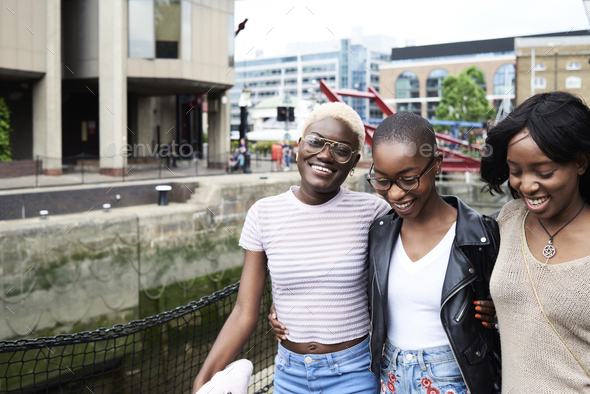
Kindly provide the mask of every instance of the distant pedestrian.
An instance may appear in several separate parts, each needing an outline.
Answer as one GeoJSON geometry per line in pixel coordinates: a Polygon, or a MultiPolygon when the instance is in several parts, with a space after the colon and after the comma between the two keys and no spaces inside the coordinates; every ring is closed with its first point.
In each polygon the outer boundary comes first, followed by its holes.
{"type": "Polygon", "coordinates": [[[290,171],[290,164],[292,156],[293,150],[292,145],[291,147],[290,142],[287,138],[284,142],[284,143],[282,151],[284,159],[285,166],[284,170],[286,171],[290,171]]]}
{"type": "Polygon", "coordinates": [[[168,151],[166,155],[166,166],[170,168],[170,160],[172,157],[172,167],[176,168],[177,166],[177,162],[176,164],[178,154],[175,151],[175,142],[173,139],[168,145],[168,151]]]}
{"type": "Polygon", "coordinates": [[[281,170],[282,159],[283,151],[283,144],[281,140],[280,140],[276,142],[278,143],[271,146],[272,160],[276,160],[277,166],[277,172],[281,170]]]}
{"type": "Polygon", "coordinates": [[[239,152],[239,154],[238,158],[240,167],[243,173],[243,170],[245,162],[245,154],[247,151],[247,146],[244,138],[240,138],[240,143],[238,148],[239,152]]]}

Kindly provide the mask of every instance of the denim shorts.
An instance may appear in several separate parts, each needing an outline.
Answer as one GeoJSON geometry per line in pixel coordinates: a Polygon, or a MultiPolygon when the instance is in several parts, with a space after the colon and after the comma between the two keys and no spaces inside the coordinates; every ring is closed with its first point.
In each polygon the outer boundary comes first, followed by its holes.
{"type": "Polygon", "coordinates": [[[369,337],[363,341],[348,349],[333,353],[325,354],[300,354],[289,351],[279,344],[278,353],[275,359],[274,393],[279,394],[293,393],[326,394],[336,394],[357,393],[376,394],[379,389],[379,380],[370,370],[369,337]]]}
{"type": "Polygon", "coordinates": [[[419,350],[401,350],[386,340],[381,361],[381,393],[410,394],[464,394],[469,393],[453,354],[450,346],[446,346],[419,350]]]}

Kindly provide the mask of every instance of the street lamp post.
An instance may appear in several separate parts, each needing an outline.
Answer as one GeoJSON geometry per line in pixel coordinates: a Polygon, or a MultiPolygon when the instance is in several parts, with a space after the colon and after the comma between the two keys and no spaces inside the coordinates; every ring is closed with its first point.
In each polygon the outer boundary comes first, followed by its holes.
{"type": "Polygon", "coordinates": [[[245,139],[246,151],[244,154],[244,173],[252,173],[251,168],[251,157],[246,134],[248,130],[248,107],[251,106],[251,91],[245,88],[242,92],[239,99],[240,115],[240,125],[239,129],[240,135],[240,141],[243,137],[244,141],[245,139]]]}

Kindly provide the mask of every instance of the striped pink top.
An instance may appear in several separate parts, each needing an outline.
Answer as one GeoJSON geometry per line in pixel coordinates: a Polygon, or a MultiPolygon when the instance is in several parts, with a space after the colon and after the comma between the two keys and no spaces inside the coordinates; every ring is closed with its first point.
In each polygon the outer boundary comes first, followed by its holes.
{"type": "Polygon", "coordinates": [[[334,344],[362,337],[370,331],[367,290],[368,282],[368,266],[366,261],[369,229],[374,220],[388,212],[390,207],[384,200],[369,194],[342,189],[333,199],[321,205],[313,206],[302,203],[293,193],[299,187],[293,186],[288,192],[259,200],[249,210],[239,243],[245,250],[266,252],[272,283],[272,291],[278,319],[289,331],[288,339],[293,342],[316,342],[324,344],[334,344]]]}

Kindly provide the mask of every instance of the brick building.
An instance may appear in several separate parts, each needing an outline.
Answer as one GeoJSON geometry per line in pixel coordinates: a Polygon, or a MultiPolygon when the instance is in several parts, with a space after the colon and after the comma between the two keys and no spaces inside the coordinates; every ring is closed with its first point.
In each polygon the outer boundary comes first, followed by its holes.
{"type": "Polygon", "coordinates": [[[515,49],[517,60],[516,104],[520,104],[533,94],[558,90],[565,90],[580,96],[588,103],[590,103],[590,34],[586,30],[573,32],[563,36],[524,37],[515,39],[515,49]]]}
{"type": "Polygon", "coordinates": [[[486,91],[488,99],[495,107],[499,106],[506,95],[511,101],[515,98],[514,83],[516,56],[514,52],[514,38],[509,38],[496,39],[398,48],[392,48],[392,63],[380,66],[380,94],[384,97],[385,101],[399,111],[411,111],[419,114],[428,119],[432,119],[442,96],[442,80],[448,75],[455,75],[472,65],[479,67],[484,73],[486,81],[481,87],[486,91]]]}

